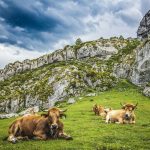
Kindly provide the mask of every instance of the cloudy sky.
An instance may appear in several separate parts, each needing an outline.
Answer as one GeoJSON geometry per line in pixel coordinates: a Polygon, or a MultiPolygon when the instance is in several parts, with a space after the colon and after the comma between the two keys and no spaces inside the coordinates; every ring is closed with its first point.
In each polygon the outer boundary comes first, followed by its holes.
{"type": "Polygon", "coordinates": [[[125,37],[136,37],[136,32],[140,21],[144,15],[150,8],[150,0],[0,0],[0,68],[3,68],[7,63],[28,58],[28,59],[39,57],[39,56],[57,49],[62,48],[67,44],[73,44],[76,39],[80,37],[84,41],[97,39],[103,37],[107,38],[113,36],[117,36],[122,35],[125,37]]]}

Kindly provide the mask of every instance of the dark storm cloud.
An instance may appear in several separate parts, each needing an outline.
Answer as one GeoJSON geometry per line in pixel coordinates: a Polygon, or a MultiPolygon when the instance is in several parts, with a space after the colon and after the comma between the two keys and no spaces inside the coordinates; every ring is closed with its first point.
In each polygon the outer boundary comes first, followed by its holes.
{"type": "MultiPolygon", "coordinates": [[[[50,16],[45,15],[41,12],[35,9],[35,11],[34,8],[34,7],[32,8],[34,11],[31,10],[27,10],[27,9],[17,5],[13,1],[7,0],[5,0],[6,5],[7,4],[6,8],[5,6],[0,6],[0,11],[1,17],[5,19],[5,21],[13,27],[19,26],[17,27],[25,28],[27,30],[48,31],[46,30],[50,31],[60,22],[50,16]]],[[[4,4],[4,1],[3,2],[4,4]]],[[[22,4],[23,6],[23,3],[22,4]]]]}

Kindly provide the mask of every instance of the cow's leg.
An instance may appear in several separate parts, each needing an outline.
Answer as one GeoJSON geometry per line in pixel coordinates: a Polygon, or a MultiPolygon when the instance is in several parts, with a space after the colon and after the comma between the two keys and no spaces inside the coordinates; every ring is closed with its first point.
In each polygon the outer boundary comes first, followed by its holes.
{"type": "Polygon", "coordinates": [[[28,136],[17,136],[17,138],[16,136],[17,140],[29,140],[28,136]]]}
{"type": "Polygon", "coordinates": [[[73,138],[69,135],[66,134],[63,129],[63,123],[61,122],[59,122],[58,134],[58,138],[62,138],[68,140],[72,140],[73,138]]]}
{"type": "Polygon", "coordinates": [[[110,120],[109,115],[106,116],[106,121],[104,121],[108,124],[110,120]]]}
{"type": "Polygon", "coordinates": [[[134,119],[130,119],[129,122],[129,124],[135,124],[135,120],[134,119]]]}
{"type": "Polygon", "coordinates": [[[21,121],[16,121],[14,122],[13,122],[9,128],[9,136],[7,140],[10,142],[15,143],[17,142],[17,136],[20,136],[21,131],[20,122],[21,121]]]}
{"type": "Polygon", "coordinates": [[[7,140],[10,142],[15,143],[17,142],[17,138],[12,134],[10,135],[9,136],[7,140]]]}
{"type": "Polygon", "coordinates": [[[47,139],[47,135],[44,133],[38,131],[34,131],[33,135],[34,133],[34,135],[33,139],[38,140],[46,140],[47,139]]]}
{"type": "Polygon", "coordinates": [[[131,124],[135,124],[135,115],[133,114],[129,122],[131,124]]]}
{"type": "Polygon", "coordinates": [[[122,124],[123,124],[123,118],[119,118],[118,121],[118,122],[115,123],[122,124]]]}

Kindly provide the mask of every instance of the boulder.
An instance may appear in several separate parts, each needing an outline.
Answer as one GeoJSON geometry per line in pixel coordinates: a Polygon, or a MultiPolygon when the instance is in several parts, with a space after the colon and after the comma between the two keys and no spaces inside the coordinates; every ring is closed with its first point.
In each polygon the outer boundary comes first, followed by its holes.
{"type": "Polygon", "coordinates": [[[68,104],[72,104],[76,102],[74,98],[69,98],[67,102],[68,104]]]}
{"type": "Polygon", "coordinates": [[[85,96],[89,96],[88,97],[96,96],[96,93],[90,93],[85,96]]]}
{"type": "Polygon", "coordinates": [[[144,91],[143,89],[143,94],[146,96],[150,97],[150,87],[145,87],[144,91]]]}
{"type": "Polygon", "coordinates": [[[29,108],[19,113],[18,115],[21,116],[29,114],[34,114],[38,112],[39,112],[39,106],[36,106],[29,108]]]}
{"type": "Polygon", "coordinates": [[[0,114],[0,119],[6,119],[14,117],[18,117],[19,115],[16,113],[12,113],[8,114],[0,114]]]}
{"type": "Polygon", "coordinates": [[[36,107],[32,107],[25,110],[17,114],[18,113],[1,114],[0,115],[0,119],[5,119],[15,117],[21,116],[34,114],[38,112],[39,112],[39,106],[34,106],[36,107]]]}

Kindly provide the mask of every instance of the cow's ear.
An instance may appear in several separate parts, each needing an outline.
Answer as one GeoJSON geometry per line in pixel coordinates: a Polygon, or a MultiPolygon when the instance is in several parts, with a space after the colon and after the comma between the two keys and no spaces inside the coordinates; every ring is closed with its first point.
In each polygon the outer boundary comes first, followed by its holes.
{"type": "Polygon", "coordinates": [[[125,106],[122,106],[122,109],[125,109],[125,106]]]}
{"type": "Polygon", "coordinates": [[[137,108],[138,103],[137,102],[135,106],[134,104],[134,109],[138,109],[137,108]]]}
{"type": "Polygon", "coordinates": [[[60,113],[60,118],[64,118],[62,117],[66,118],[66,114],[62,113],[61,115],[60,113]]]}
{"type": "Polygon", "coordinates": [[[41,114],[41,116],[46,117],[44,118],[48,117],[48,114],[41,114]]]}
{"type": "Polygon", "coordinates": [[[125,105],[123,105],[120,101],[120,105],[122,106],[122,109],[125,109],[125,105]]]}

